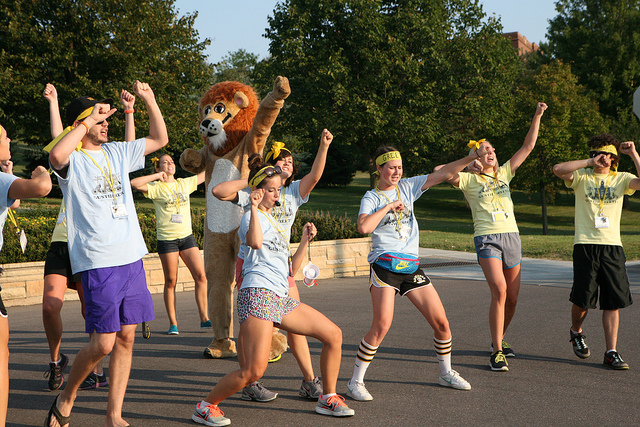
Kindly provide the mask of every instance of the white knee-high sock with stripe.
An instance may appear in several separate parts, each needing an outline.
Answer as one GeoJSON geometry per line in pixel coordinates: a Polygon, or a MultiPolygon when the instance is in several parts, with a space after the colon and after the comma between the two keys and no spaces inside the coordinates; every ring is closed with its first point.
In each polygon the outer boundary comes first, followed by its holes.
{"type": "Polygon", "coordinates": [[[364,382],[364,378],[366,371],[375,355],[379,346],[373,346],[369,344],[363,339],[360,344],[356,357],[353,376],[352,380],[364,382]]]}
{"type": "Polygon", "coordinates": [[[434,344],[440,369],[441,371],[441,375],[446,375],[452,369],[451,364],[451,360],[452,338],[445,340],[441,340],[434,337],[434,344]]]}

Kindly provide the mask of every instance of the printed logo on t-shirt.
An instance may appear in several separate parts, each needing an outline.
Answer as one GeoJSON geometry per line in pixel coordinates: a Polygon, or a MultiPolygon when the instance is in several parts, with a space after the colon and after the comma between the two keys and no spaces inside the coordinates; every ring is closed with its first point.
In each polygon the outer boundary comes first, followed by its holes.
{"type": "Polygon", "coordinates": [[[588,201],[592,203],[599,204],[602,199],[605,204],[610,203],[614,203],[620,198],[615,191],[615,187],[607,187],[604,181],[601,181],[599,187],[595,187],[595,185],[591,185],[587,186],[586,190],[585,195],[588,201]]]}
{"type": "Polygon", "coordinates": [[[288,253],[288,243],[282,234],[278,232],[272,234],[273,238],[270,240],[264,241],[263,244],[270,251],[275,252],[288,253]]]}
{"type": "Polygon", "coordinates": [[[108,181],[107,180],[106,176],[108,176],[108,170],[103,174],[97,175],[93,177],[93,181],[95,185],[92,192],[96,200],[107,199],[113,199],[115,191],[116,197],[121,197],[123,194],[122,188],[123,189],[121,181],[119,175],[112,175],[110,176],[111,182],[108,181]],[[112,181],[114,187],[112,190],[111,186],[112,181]]]}

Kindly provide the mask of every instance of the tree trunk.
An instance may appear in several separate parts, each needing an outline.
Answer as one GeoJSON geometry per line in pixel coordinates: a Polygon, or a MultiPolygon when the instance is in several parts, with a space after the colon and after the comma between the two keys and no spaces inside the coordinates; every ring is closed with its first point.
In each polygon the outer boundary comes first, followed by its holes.
{"type": "Polygon", "coordinates": [[[541,198],[542,216],[542,223],[543,227],[542,234],[544,235],[548,235],[548,225],[547,210],[546,193],[545,186],[543,181],[540,181],[540,194],[541,198]]]}

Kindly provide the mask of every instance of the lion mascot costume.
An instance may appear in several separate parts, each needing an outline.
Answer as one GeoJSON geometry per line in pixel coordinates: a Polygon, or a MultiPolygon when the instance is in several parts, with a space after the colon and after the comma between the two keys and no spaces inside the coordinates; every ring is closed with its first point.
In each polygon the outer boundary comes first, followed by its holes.
{"type": "MultiPolygon", "coordinates": [[[[185,170],[197,174],[205,170],[207,212],[204,229],[204,257],[208,289],[208,307],[214,335],[213,340],[204,351],[205,358],[224,358],[237,356],[236,346],[233,340],[233,290],[235,286],[235,266],[240,243],[237,231],[244,213],[243,209],[229,202],[220,201],[213,196],[211,189],[220,182],[248,178],[247,158],[254,153],[261,153],[274,123],[290,92],[288,78],[278,76],[275,81],[273,89],[260,103],[253,89],[241,83],[228,81],[215,84],[204,95],[199,103],[200,132],[204,145],[201,150],[185,149],[180,158],[180,164],[185,170]]],[[[276,358],[286,350],[287,344],[285,336],[274,330],[270,359],[276,358]]]]}

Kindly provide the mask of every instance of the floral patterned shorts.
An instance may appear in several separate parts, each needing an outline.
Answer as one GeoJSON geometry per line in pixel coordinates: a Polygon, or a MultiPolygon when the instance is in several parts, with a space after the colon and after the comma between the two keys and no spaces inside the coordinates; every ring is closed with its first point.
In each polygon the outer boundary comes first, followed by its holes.
{"type": "Polygon", "coordinates": [[[295,309],[300,303],[300,302],[288,296],[282,297],[270,290],[263,288],[245,288],[238,291],[237,302],[238,317],[240,323],[244,322],[250,315],[262,320],[265,320],[280,324],[283,317],[295,309]]]}

